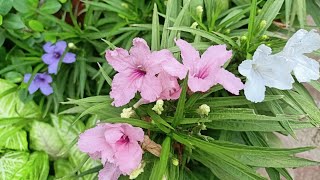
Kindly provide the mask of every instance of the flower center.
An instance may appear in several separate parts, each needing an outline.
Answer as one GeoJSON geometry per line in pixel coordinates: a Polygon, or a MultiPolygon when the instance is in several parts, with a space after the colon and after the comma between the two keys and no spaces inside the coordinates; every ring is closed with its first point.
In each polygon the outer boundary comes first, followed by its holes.
{"type": "Polygon", "coordinates": [[[59,58],[61,57],[61,54],[56,52],[54,53],[54,57],[58,59],[59,58]]]}
{"type": "Polygon", "coordinates": [[[193,76],[199,78],[200,79],[204,79],[209,75],[209,71],[208,68],[210,67],[205,67],[201,68],[198,72],[193,75],[193,76]]]}
{"type": "Polygon", "coordinates": [[[119,143],[124,144],[128,143],[129,141],[129,137],[126,135],[122,135],[122,136],[118,141],[119,143]]]}

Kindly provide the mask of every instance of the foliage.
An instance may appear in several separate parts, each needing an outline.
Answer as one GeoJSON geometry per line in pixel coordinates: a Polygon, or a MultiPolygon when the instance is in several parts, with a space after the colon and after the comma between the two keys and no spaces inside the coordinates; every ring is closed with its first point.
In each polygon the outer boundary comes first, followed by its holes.
{"type": "MultiPolygon", "coordinates": [[[[299,28],[314,28],[306,24],[307,11],[313,18],[317,28],[320,24],[320,5],[318,0],[214,0],[170,0],[166,1],[152,0],[94,0],[90,1],[52,0],[39,1],[35,0],[0,0],[0,90],[0,179],[50,179],[54,178],[75,179],[96,179],[101,165],[79,151],[76,145],[78,134],[95,125],[97,121],[115,123],[128,123],[150,132],[150,137],[163,147],[159,158],[145,152],[144,159],[147,164],[144,171],[137,179],[161,179],[165,176],[170,179],[266,179],[256,172],[256,168],[265,168],[270,179],[292,178],[285,168],[318,165],[319,162],[298,158],[295,154],[313,149],[310,147],[285,149],[276,144],[277,138],[276,133],[295,137],[294,130],[309,128],[320,125],[320,112],[310,94],[302,84],[296,83],[293,90],[283,91],[269,88],[264,102],[256,104],[246,100],[243,94],[234,97],[219,86],[214,86],[209,92],[189,94],[186,85],[178,102],[165,101],[165,110],[160,116],[151,110],[152,105],[143,105],[136,109],[137,116],[130,119],[119,118],[122,109],[111,106],[112,101],[109,96],[112,78],[116,72],[105,61],[104,52],[117,46],[129,49],[134,37],[141,37],[147,40],[153,50],[168,48],[178,58],[180,53],[174,42],[174,38],[182,38],[191,42],[200,52],[214,44],[225,44],[234,52],[230,62],[224,67],[238,76],[237,67],[244,59],[249,59],[260,44],[265,44],[277,51],[284,46],[285,40],[299,28]],[[68,51],[78,54],[76,62],[70,65],[61,65],[58,74],[53,77],[54,94],[46,97],[39,93],[27,94],[28,84],[22,83],[24,74],[43,72],[48,69],[41,59],[45,42],[55,42],[62,39],[75,46],[68,46],[68,51]],[[195,112],[201,104],[207,104],[211,110],[208,116],[201,116],[195,112]],[[171,162],[178,158],[178,167],[171,162]],[[145,121],[146,117],[151,117],[152,122],[145,121]],[[199,12],[199,6],[203,6],[203,12],[199,12]]],[[[320,85],[316,80],[309,84],[319,91],[320,85]]],[[[133,101],[139,101],[138,95],[133,101]]]]}

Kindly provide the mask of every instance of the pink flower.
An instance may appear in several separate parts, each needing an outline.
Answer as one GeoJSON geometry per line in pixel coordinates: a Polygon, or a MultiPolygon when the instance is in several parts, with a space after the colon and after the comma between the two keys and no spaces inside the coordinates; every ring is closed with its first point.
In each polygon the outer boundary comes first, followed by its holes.
{"type": "Polygon", "coordinates": [[[112,89],[109,96],[114,99],[113,105],[120,106],[127,104],[134,97],[136,92],[140,92],[143,99],[149,102],[153,102],[160,98],[163,87],[163,83],[161,83],[160,79],[155,76],[164,71],[173,76],[181,79],[185,77],[187,72],[186,68],[175,59],[170,51],[163,49],[165,50],[151,52],[145,40],[136,37],[133,41],[133,47],[130,49],[130,53],[121,48],[117,48],[113,51],[108,50],[106,53],[106,58],[109,64],[119,73],[115,75],[112,84],[112,89]]]}
{"type": "Polygon", "coordinates": [[[99,173],[99,180],[115,180],[122,174],[127,175],[129,174],[138,167],[142,159],[142,155],[143,151],[138,142],[142,142],[144,138],[144,131],[140,128],[134,127],[128,124],[123,123],[119,123],[115,124],[104,123],[97,126],[91,129],[86,130],[85,132],[81,134],[78,142],[78,146],[81,151],[89,154],[92,158],[96,159],[100,159],[104,167],[99,173]]]}
{"type": "Polygon", "coordinates": [[[240,79],[233,74],[226,70],[222,67],[226,62],[232,55],[232,51],[227,51],[225,45],[219,45],[211,46],[200,56],[198,51],[187,42],[180,39],[176,41],[177,46],[180,48],[183,61],[183,63],[189,71],[188,82],[188,86],[191,91],[195,92],[199,91],[204,92],[208,91],[211,87],[217,84],[221,84],[225,89],[234,94],[238,95],[240,90],[244,88],[244,86],[240,79]]]}

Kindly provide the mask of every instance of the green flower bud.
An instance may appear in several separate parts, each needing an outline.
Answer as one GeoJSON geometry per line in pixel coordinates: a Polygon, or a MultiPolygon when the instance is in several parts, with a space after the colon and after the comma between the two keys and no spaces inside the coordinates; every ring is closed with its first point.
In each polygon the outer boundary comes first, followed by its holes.
{"type": "Polygon", "coordinates": [[[242,41],[246,41],[247,40],[247,36],[243,35],[245,36],[241,36],[240,39],[242,41]]]}
{"type": "Polygon", "coordinates": [[[205,104],[203,104],[200,106],[199,107],[196,111],[197,113],[201,115],[206,115],[207,117],[210,111],[210,107],[207,105],[205,104]]]}
{"type": "Polygon", "coordinates": [[[135,116],[135,112],[132,108],[132,107],[128,108],[125,108],[123,109],[121,114],[120,115],[121,118],[130,118],[134,116],[135,116]]]}
{"type": "Polygon", "coordinates": [[[198,25],[197,21],[196,23],[195,21],[191,26],[191,28],[196,29],[198,25]]]}
{"type": "Polygon", "coordinates": [[[154,111],[158,114],[160,115],[164,109],[163,107],[164,103],[164,101],[162,100],[157,100],[156,103],[152,109],[154,111]]]}
{"type": "Polygon", "coordinates": [[[196,12],[197,16],[201,19],[202,17],[203,9],[204,8],[200,5],[196,7],[196,12]]]}
{"type": "Polygon", "coordinates": [[[179,160],[175,158],[172,158],[172,163],[174,166],[178,166],[179,164],[179,160]]]}
{"type": "Polygon", "coordinates": [[[259,29],[262,29],[266,27],[267,23],[267,21],[266,20],[262,20],[259,25],[259,29]]]}
{"type": "Polygon", "coordinates": [[[127,9],[129,8],[128,4],[126,3],[121,3],[121,6],[127,9]]]}
{"type": "Polygon", "coordinates": [[[266,40],[270,38],[266,35],[262,35],[261,38],[262,40],[266,40]]]}

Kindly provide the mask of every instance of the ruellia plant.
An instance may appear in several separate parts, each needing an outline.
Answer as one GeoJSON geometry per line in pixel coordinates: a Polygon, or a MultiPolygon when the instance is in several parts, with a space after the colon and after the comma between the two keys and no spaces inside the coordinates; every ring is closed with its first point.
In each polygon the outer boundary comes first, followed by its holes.
{"type": "Polygon", "coordinates": [[[295,130],[318,127],[320,123],[320,113],[315,101],[306,88],[307,84],[320,92],[318,55],[320,47],[320,33],[316,30],[319,24],[319,5],[316,1],[254,0],[172,0],[165,1],[151,0],[99,0],[85,1],[51,0],[39,1],[32,0],[0,1],[0,41],[1,46],[0,84],[0,180],[19,179],[74,179],[93,180],[140,179],[163,180],[190,179],[194,180],[217,179],[234,180],[245,179],[293,179],[287,168],[318,166],[320,162],[299,157],[299,153],[311,150],[316,147],[285,148],[281,145],[280,136],[291,136],[296,139],[295,130]],[[316,25],[306,24],[307,8],[316,25]]]}

